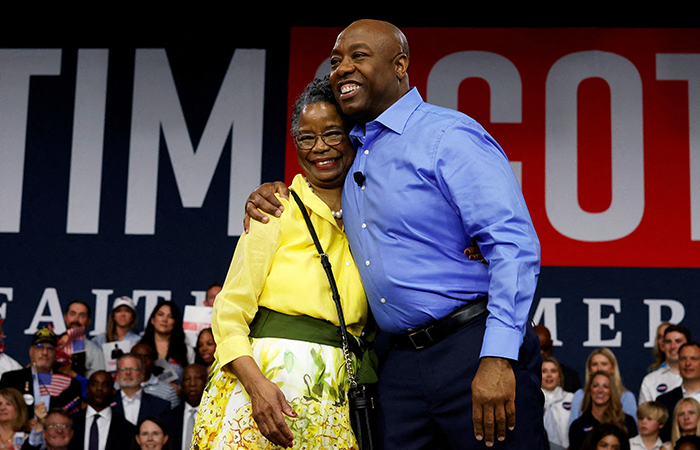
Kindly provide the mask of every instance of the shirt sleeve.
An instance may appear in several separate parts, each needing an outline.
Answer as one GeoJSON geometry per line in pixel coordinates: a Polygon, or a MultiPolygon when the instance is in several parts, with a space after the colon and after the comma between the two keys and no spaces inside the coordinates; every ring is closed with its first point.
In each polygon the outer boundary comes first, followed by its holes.
{"type": "Polygon", "coordinates": [[[88,378],[94,373],[102,370],[106,370],[106,365],[102,348],[91,341],[86,339],[85,341],[86,355],[86,369],[88,378]]]}
{"type": "Polygon", "coordinates": [[[651,387],[651,381],[648,375],[643,380],[640,389],[638,403],[640,405],[645,402],[652,400],[651,387]]]}
{"type": "Polygon", "coordinates": [[[249,325],[258,311],[258,299],[263,288],[281,239],[282,228],[280,219],[270,216],[270,220],[266,225],[251,220],[250,232],[240,237],[223,287],[214,304],[212,323],[213,334],[217,343],[216,359],[223,366],[241,356],[253,356],[249,339],[249,325]]]}
{"type": "Polygon", "coordinates": [[[569,420],[569,424],[571,424],[579,417],[582,415],[581,406],[584,394],[582,389],[580,389],[575,392],[573,397],[571,401],[571,406],[569,420]]]}
{"type": "Polygon", "coordinates": [[[29,434],[27,439],[28,439],[29,446],[30,445],[34,447],[42,447],[44,443],[43,434],[44,433],[40,431],[36,431],[33,427],[29,434]]]}
{"type": "Polygon", "coordinates": [[[634,395],[631,391],[625,391],[621,397],[622,408],[625,413],[629,415],[636,424],[637,420],[637,402],[634,395]]]}
{"type": "Polygon", "coordinates": [[[436,166],[440,188],[461,217],[465,233],[471,237],[477,237],[478,244],[489,265],[488,309],[489,313],[480,356],[493,356],[517,360],[536,286],[540,263],[540,249],[537,237],[519,185],[508,160],[501,148],[485,130],[475,123],[457,121],[446,130],[437,151],[436,166]]]}

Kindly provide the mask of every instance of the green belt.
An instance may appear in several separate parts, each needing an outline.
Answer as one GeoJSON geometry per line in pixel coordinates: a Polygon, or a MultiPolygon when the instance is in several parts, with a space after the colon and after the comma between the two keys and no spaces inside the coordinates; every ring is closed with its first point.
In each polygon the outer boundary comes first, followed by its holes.
{"type": "MultiPolygon", "coordinates": [[[[251,338],[282,338],[310,342],[342,348],[342,339],[339,327],[327,321],[303,315],[295,316],[280,313],[260,306],[254,319],[249,326],[251,338]]],[[[353,336],[350,342],[350,349],[356,356],[359,362],[359,366],[356,372],[356,379],[358,383],[375,383],[377,379],[376,371],[377,359],[374,351],[367,349],[363,350],[353,336]]]]}

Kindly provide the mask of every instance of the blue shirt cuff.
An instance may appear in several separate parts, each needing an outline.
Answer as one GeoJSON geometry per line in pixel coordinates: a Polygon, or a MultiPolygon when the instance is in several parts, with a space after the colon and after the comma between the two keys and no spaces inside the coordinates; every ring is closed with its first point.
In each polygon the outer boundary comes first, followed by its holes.
{"type": "Polygon", "coordinates": [[[519,351],[522,343],[522,335],[518,330],[501,327],[487,326],[485,332],[480,357],[498,357],[513,360],[518,360],[519,351]]]}

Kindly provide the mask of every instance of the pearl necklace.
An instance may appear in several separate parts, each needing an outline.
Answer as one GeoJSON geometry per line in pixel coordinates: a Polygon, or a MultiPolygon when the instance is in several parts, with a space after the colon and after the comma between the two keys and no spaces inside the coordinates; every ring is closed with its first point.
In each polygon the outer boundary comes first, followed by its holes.
{"type": "MultiPolygon", "coordinates": [[[[342,208],[338,211],[333,211],[331,208],[331,213],[334,218],[338,220],[342,219],[343,215],[343,211],[342,208]]],[[[313,188],[306,178],[304,178],[305,181],[307,185],[311,191],[313,193],[316,195],[313,188]]]]}

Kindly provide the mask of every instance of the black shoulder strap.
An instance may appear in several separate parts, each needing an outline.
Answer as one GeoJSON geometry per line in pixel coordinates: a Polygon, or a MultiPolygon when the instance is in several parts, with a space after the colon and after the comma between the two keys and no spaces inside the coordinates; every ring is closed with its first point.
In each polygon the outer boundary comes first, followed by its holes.
{"type": "Polygon", "coordinates": [[[327,255],[323,250],[310,218],[305,206],[296,192],[290,189],[290,191],[301,211],[310,233],[321,259],[321,262],[323,266],[330,284],[333,298],[338,313],[341,332],[344,340],[351,346],[349,338],[348,340],[347,332],[338,289],[333,274],[331,265],[327,255]]]}
{"type": "Polygon", "coordinates": [[[299,207],[301,211],[310,233],[313,241],[316,247],[319,254],[323,256],[324,254],[323,250],[308,213],[305,206],[302,201],[298,195],[295,191],[290,189],[290,192],[294,198],[299,207]]]}

